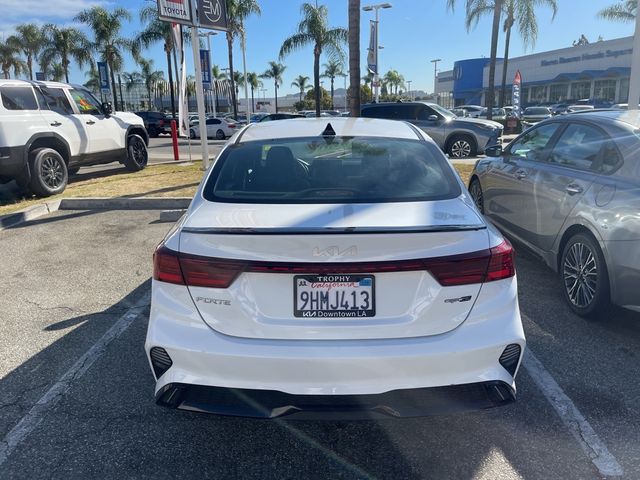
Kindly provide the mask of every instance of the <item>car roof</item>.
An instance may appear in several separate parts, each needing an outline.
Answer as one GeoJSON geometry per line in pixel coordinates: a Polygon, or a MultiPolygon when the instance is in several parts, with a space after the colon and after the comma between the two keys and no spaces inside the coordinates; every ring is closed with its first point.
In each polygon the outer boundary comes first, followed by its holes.
{"type": "Polygon", "coordinates": [[[245,129],[241,135],[239,141],[244,142],[284,138],[319,137],[329,124],[338,136],[349,136],[390,137],[416,140],[424,138],[408,123],[399,121],[364,118],[342,117],[323,117],[321,118],[299,118],[283,120],[275,122],[264,122],[252,124],[245,129]]]}
{"type": "Polygon", "coordinates": [[[81,85],[69,84],[60,82],[50,81],[37,81],[17,79],[0,79],[0,86],[5,85],[36,85],[45,87],[50,88],[78,88],[85,89],[87,88],[81,85]]]}
{"type": "Polygon", "coordinates": [[[627,110],[599,109],[594,109],[571,113],[563,118],[579,118],[584,119],[617,121],[625,123],[635,128],[640,128],[640,110],[631,111],[627,110]]]}

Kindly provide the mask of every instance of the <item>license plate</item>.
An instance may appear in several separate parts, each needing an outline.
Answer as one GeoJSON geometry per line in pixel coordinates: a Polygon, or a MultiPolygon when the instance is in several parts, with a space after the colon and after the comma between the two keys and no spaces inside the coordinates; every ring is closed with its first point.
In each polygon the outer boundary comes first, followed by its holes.
{"type": "Polygon", "coordinates": [[[375,280],[373,275],[349,275],[337,274],[335,275],[304,275],[294,276],[294,316],[309,318],[344,318],[371,317],[375,316],[375,280]]]}

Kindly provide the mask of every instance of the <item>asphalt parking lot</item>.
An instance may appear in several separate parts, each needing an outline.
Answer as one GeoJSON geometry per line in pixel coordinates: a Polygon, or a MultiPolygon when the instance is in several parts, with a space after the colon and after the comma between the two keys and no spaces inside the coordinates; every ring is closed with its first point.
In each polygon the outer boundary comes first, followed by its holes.
{"type": "Polygon", "coordinates": [[[640,315],[613,308],[600,322],[588,322],[572,314],[564,304],[554,275],[520,247],[517,262],[521,307],[530,352],[518,377],[518,402],[500,409],[428,418],[351,422],[269,421],[220,417],[163,409],[153,403],[154,381],[143,351],[150,293],[151,253],[171,225],[158,222],[158,211],[59,212],[0,233],[1,268],[0,283],[0,479],[68,478],[405,478],[554,479],[640,478],[640,361],[640,315]]]}

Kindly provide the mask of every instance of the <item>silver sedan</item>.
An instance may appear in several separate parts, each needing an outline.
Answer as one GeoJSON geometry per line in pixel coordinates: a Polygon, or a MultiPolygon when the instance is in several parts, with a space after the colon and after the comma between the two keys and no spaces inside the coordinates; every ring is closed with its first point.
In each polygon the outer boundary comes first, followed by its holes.
{"type": "Polygon", "coordinates": [[[503,150],[499,146],[488,150],[489,157],[478,161],[470,181],[469,190],[480,210],[502,230],[540,255],[549,266],[560,274],[564,296],[573,310],[582,316],[596,316],[604,311],[610,302],[640,312],[640,114],[636,112],[608,111],[593,111],[559,117],[544,121],[520,135],[503,150]]]}

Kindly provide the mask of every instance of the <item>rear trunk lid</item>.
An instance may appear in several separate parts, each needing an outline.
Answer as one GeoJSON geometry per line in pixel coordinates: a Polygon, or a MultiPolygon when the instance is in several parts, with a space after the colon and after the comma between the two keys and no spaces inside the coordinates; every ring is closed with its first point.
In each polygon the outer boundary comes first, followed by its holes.
{"type": "Polygon", "coordinates": [[[180,253],[200,259],[231,259],[243,265],[234,281],[226,288],[190,285],[189,290],[204,321],[214,330],[227,335],[246,338],[307,340],[312,339],[371,339],[415,337],[440,334],[454,329],[466,319],[480,290],[481,283],[443,286],[438,280],[431,269],[412,267],[412,260],[458,256],[489,249],[489,238],[485,225],[473,209],[458,198],[444,201],[367,204],[256,205],[203,202],[196,206],[183,226],[180,237],[180,253]],[[343,312],[306,314],[302,306],[317,312],[330,310],[332,304],[343,312]],[[307,303],[302,300],[307,290],[307,303]]]}

